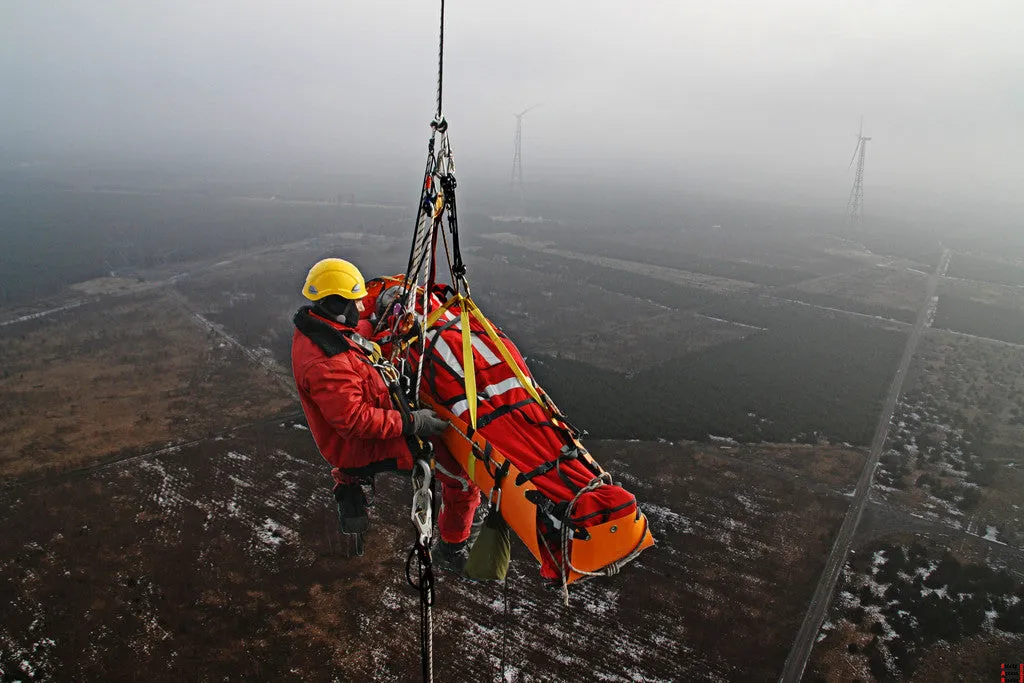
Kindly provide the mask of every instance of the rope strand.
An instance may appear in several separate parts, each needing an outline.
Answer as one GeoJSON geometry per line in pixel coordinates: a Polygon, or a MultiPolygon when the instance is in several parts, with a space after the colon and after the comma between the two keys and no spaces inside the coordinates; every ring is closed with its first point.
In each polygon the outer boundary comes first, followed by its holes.
{"type": "Polygon", "coordinates": [[[439,122],[442,116],[442,101],[443,79],[444,34],[444,24],[445,4],[444,0],[441,0],[440,28],[439,51],[438,85],[437,90],[437,109],[436,117],[439,122]]]}

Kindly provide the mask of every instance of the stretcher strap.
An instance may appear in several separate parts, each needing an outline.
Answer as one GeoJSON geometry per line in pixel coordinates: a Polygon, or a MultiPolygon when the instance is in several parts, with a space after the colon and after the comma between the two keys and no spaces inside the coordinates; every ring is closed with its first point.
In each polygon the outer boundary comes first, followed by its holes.
{"type": "Polygon", "coordinates": [[[429,330],[435,325],[442,315],[452,307],[456,303],[463,298],[460,294],[455,294],[450,298],[441,306],[431,311],[426,320],[426,329],[429,330]]]}
{"type": "MultiPolygon", "coordinates": [[[[509,365],[518,380],[529,394],[541,407],[547,411],[548,407],[535,389],[532,381],[524,374],[522,370],[512,357],[508,349],[489,321],[471,299],[465,298],[464,309],[468,308],[470,313],[477,319],[498,350],[506,364],[509,365]]],[[[463,335],[467,334],[468,326],[463,331],[463,335]]]]}
{"type": "Polygon", "coordinates": [[[477,425],[477,400],[475,368],[472,346],[472,337],[470,326],[468,307],[464,304],[460,310],[461,323],[464,378],[471,428],[476,431],[477,425]]]}

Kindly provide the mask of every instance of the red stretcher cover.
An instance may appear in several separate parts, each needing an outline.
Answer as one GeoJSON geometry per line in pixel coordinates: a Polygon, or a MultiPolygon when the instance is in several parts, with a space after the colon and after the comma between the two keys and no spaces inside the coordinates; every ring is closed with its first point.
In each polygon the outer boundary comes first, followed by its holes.
{"type": "MultiPolygon", "coordinates": [[[[422,368],[421,393],[463,423],[466,438],[483,439],[514,465],[515,485],[531,484],[536,490],[524,494],[535,505],[537,539],[523,539],[531,550],[538,549],[542,576],[551,579],[563,579],[568,567],[562,556],[562,525],[569,521],[572,542],[590,540],[588,530],[602,525],[614,533],[622,523],[608,525],[616,520],[642,521],[642,531],[629,559],[654,542],[632,494],[612,482],[579,441],[579,434],[534,380],[518,348],[494,324],[463,313],[463,308],[476,308],[469,300],[448,297],[449,288],[438,286],[432,294],[431,311],[449,305],[426,330],[426,360],[422,368]],[[470,328],[470,345],[477,400],[475,407],[467,396],[463,326],[468,321],[470,328]],[[500,347],[486,328],[500,340],[500,347]],[[571,517],[565,519],[571,502],[571,517]]],[[[494,469],[483,463],[490,476],[471,476],[487,492],[494,484],[494,469]]],[[[414,365],[420,362],[421,344],[417,341],[411,347],[410,360],[414,365]]],[[[522,530],[509,517],[515,510],[501,510],[513,529],[522,536],[522,530]]],[[[370,288],[371,294],[379,293],[381,286],[370,288]]],[[[609,564],[624,558],[609,556],[609,564]]]]}

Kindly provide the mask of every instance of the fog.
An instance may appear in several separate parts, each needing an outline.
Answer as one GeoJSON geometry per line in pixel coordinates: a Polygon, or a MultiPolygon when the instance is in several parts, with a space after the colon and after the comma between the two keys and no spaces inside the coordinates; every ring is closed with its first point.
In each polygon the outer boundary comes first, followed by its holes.
{"type": "MultiPolygon", "coordinates": [[[[1024,40],[1024,5],[1014,2],[774,0],[770,2],[612,2],[589,0],[495,2],[448,0],[444,98],[461,177],[480,184],[509,182],[516,112],[538,104],[524,119],[524,174],[528,186],[566,181],[687,188],[718,194],[842,209],[853,177],[848,167],[861,115],[869,142],[865,188],[866,212],[978,215],[984,220],[1016,221],[1022,213],[1017,190],[1024,182],[1024,40]]],[[[0,158],[8,167],[37,168],[70,160],[214,170],[238,165],[306,174],[333,172],[416,185],[436,96],[438,2],[429,0],[255,2],[251,0],[127,2],[8,2],[0,5],[0,158]]]]}

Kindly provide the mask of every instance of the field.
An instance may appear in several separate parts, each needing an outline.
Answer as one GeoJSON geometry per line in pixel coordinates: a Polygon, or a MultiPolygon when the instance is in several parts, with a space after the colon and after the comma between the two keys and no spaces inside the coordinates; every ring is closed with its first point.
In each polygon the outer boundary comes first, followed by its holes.
{"type": "MultiPolygon", "coordinates": [[[[407,680],[416,677],[419,653],[414,596],[401,572],[409,540],[408,483],[401,477],[379,477],[367,554],[356,558],[336,527],[327,471],[301,421],[290,378],[289,347],[302,279],[310,264],[325,256],[349,257],[368,275],[400,273],[406,267],[408,218],[400,208],[347,206],[320,200],[157,195],[120,191],[72,193],[53,203],[17,200],[5,220],[44,228],[4,238],[0,253],[35,253],[54,264],[48,288],[39,263],[0,264],[4,301],[0,319],[0,502],[12,523],[0,546],[0,678],[90,680],[407,680]]],[[[517,545],[506,607],[500,587],[441,578],[435,619],[438,680],[492,680],[504,665],[504,680],[777,680],[848,507],[910,326],[925,304],[925,278],[941,254],[926,236],[848,240],[808,228],[668,224],[644,233],[627,221],[617,229],[553,223],[515,227],[466,214],[465,252],[474,299],[525,353],[540,383],[581,428],[590,451],[641,501],[659,543],[618,576],[577,586],[568,609],[540,584],[532,560],[517,545]]],[[[924,676],[940,661],[977,644],[963,676],[985,670],[1013,639],[1022,528],[1017,510],[1024,417],[1020,348],[933,329],[922,339],[890,433],[869,508],[808,678],[924,676]],[[915,572],[933,591],[965,581],[985,613],[983,621],[906,588],[915,572]],[[940,643],[927,628],[899,640],[902,609],[921,621],[964,621],[940,643]],[[969,578],[958,579],[947,550],[969,578]]],[[[992,317],[986,307],[1020,307],[1017,287],[944,279],[935,324],[948,320],[952,297],[969,316],[992,317]]]]}
{"type": "Polygon", "coordinates": [[[780,290],[779,295],[813,304],[895,319],[912,324],[919,309],[924,302],[926,273],[904,265],[896,267],[885,265],[866,268],[860,271],[825,276],[804,282],[787,289],[780,290]]]}
{"type": "MultiPolygon", "coordinates": [[[[1022,515],[1024,480],[1020,467],[1024,459],[1024,347],[933,328],[922,337],[895,413],[871,490],[872,505],[861,526],[861,546],[850,556],[808,670],[809,680],[981,680],[998,675],[1001,663],[1017,663],[1024,641],[1024,613],[1021,609],[1024,526],[1022,515]]],[[[1001,319],[991,315],[992,301],[1004,303],[1020,296],[1005,286],[975,282],[946,281],[934,325],[950,325],[950,299],[956,303],[966,333],[997,335],[981,322],[1001,319]],[[949,292],[969,293],[970,298],[952,298],[949,292]]]]}
{"type": "Polygon", "coordinates": [[[42,299],[74,283],[104,276],[114,271],[134,275],[137,270],[164,266],[174,268],[217,254],[262,246],[278,245],[339,230],[343,224],[351,229],[402,234],[407,230],[404,211],[394,209],[364,208],[313,202],[262,201],[254,199],[149,192],[56,191],[49,188],[13,191],[0,186],[0,312],[42,299]]]}
{"type": "MultiPolygon", "coordinates": [[[[124,680],[143,673],[148,680],[330,679],[342,670],[347,680],[411,680],[419,662],[415,593],[406,586],[402,568],[409,540],[405,478],[380,477],[366,555],[353,559],[335,529],[326,473],[306,431],[272,420],[169,452],[121,462],[77,476],[23,485],[0,492],[0,500],[14,524],[0,542],[0,592],[8,609],[0,628],[0,670],[51,678],[124,680]]],[[[844,511],[842,495],[811,489],[815,479],[800,482],[706,446],[593,442],[592,452],[641,498],[659,543],[616,578],[595,581],[573,590],[569,609],[560,607],[560,594],[542,589],[532,561],[517,544],[509,590],[510,613],[506,620],[500,586],[440,578],[435,617],[437,680],[489,680],[497,674],[504,646],[506,671],[512,680],[645,680],[683,677],[689,680],[773,680],[820,566],[819,560],[844,511]]],[[[830,483],[847,486],[856,468],[848,468],[830,483]]]]}
{"type": "Polygon", "coordinates": [[[295,410],[291,400],[275,376],[256,370],[240,351],[198,324],[186,308],[166,291],[149,292],[108,298],[66,311],[59,315],[0,328],[0,354],[5,360],[0,376],[0,477],[20,477],[40,472],[64,470],[138,449],[210,436],[217,428],[240,424],[277,412],[295,410]]]}
{"type": "Polygon", "coordinates": [[[951,277],[1020,287],[1024,285],[1024,263],[986,258],[964,253],[956,255],[949,266],[948,275],[951,277]]]}
{"type": "Polygon", "coordinates": [[[887,543],[877,543],[852,556],[844,569],[836,604],[806,677],[810,681],[891,680],[997,680],[1001,663],[1016,663],[1024,643],[1024,613],[1019,606],[1024,584],[1005,570],[992,570],[982,558],[958,556],[945,546],[912,538],[899,538],[887,543]]]}
{"type": "Polygon", "coordinates": [[[1024,460],[1024,349],[933,331],[922,340],[910,383],[902,398],[878,473],[877,497],[943,523],[1018,548],[1024,541],[1024,524],[1018,507],[1024,504],[1024,474],[1021,470],[1024,460]]]}

